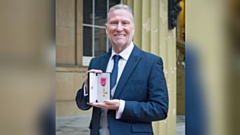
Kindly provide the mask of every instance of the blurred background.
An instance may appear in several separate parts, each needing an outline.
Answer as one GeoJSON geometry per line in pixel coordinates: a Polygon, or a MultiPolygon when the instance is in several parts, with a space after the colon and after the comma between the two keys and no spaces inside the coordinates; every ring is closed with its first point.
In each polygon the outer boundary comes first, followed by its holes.
{"type": "MultiPolygon", "coordinates": [[[[239,64],[240,60],[240,46],[239,42],[240,30],[240,2],[236,0],[224,1],[216,1],[213,0],[209,1],[187,1],[186,6],[186,67],[186,86],[187,106],[186,111],[191,110],[186,115],[186,131],[190,133],[195,129],[193,126],[198,126],[199,122],[203,129],[207,130],[207,133],[211,135],[233,135],[240,134],[240,131],[238,127],[240,121],[239,117],[240,113],[238,104],[240,103],[238,98],[240,87],[239,81],[240,73],[240,68],[239,64]],[[191,104],[193,108],[197,107],[194,112],[191,109],[191,104]],[[193,105],[187,101],[195,101],[193,105]],[[196,77],[198,79],[191,80],[196,77]],[[193,100],[191,96],[196,98],[193,100]],[[188,121],[192,125],[188,125],[188,121]],[[194,77],[191,75],[197,75],[194,77]],[[191,120],[187,118],[192,118],[191,120]]],[[[199,128],[195,130],[202,129],[199,128]]]]}
{"type": "Polygon", "coordinates": [[[16,0],[1,0],[0,3],[0,76],[0,109],[1,107],[0,116],[0,134],[10,135],[19,134],[25,135],[44,134],[53,134],[55,130],[55,54],[55,5],[54,1],[48,0],[24,0],[20,1],[16,0]]]}

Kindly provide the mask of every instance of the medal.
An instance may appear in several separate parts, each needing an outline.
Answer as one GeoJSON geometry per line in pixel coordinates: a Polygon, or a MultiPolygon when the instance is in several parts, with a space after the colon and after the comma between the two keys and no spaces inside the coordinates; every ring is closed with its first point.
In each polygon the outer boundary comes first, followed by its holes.
{"type": "Polygon", "coordinates": [[[106,93],[107,94],[106,90],[105,92],[106,79],[105,77],[101,77],[100,80],[101,86],[102,84],[102,89],[101,93],[104,98],[106,93]]]}

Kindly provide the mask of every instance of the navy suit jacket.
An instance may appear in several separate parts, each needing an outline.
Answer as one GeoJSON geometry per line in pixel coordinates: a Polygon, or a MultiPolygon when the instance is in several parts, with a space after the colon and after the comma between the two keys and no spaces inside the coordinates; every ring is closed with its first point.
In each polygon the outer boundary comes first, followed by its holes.
{"type": "MultiPolygon", "coordinates": [[[[162,59],[159,57],[141,50],[136,46],[134,45],[133,51],[131,53],[120,78],[114,94],[113,99],[121,99],[125,101],[125,105],[124,110],[120,119],[115,119],[116,110],[108,110],[107,114],[109,129],[111,135],[153,135],[152,121],[162,120],[167,117],[168,107],[168,94],[165,77],[163,71],[163,66],[162,59]]],[[[107,67],[108,62],[111,55],[111,50],[109,52],[92,59],[88,69],[99,69],[105,72],[107,67]]],[[[93,106],[92,117],[89,127],[91,131],[91,135],[99,135],[99,128],[101,109],[93,106]]],[[[77,93],[76,98],[76,102],[78,106],[81,110],[87,110],[92,107],[87,104],[89,96],[83,96],[83,87],[77,93]]]]}

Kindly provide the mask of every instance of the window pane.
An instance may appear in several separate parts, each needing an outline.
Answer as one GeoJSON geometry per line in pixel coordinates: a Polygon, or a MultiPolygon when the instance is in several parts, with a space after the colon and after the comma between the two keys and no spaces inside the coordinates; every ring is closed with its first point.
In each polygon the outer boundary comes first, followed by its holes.
{"type": "Polygon", "coordinates": [[[106,23],[107,13],[107,1],[105,0],[96,0],[95,3],[95,25],[105,26],[103,25],[106,23]]]}
{"type": "Polygon", "coordinates": [[[110,8],[115,5],[120,3],[120,0],[109,0],[109,6],[110,8]]]}
{"type": "Polygon", "coordinates": [[[86,24],[92,24],[92,18],[93,20],[92,13],[92,0],[84,0],[83,3],[83,23],[86,24]]]}
{"type": "Polygon", "coordinates": [[[106,44],[107,46],[106,38],[105,29],[97,28],[95,28],[95,56],[97,56],[106,52],[106,44]]]}
{"type": "Polygon", "coordinates": [[[83,56],[92,56],[92,28],[90,27],[83,27],[83,56]]]}

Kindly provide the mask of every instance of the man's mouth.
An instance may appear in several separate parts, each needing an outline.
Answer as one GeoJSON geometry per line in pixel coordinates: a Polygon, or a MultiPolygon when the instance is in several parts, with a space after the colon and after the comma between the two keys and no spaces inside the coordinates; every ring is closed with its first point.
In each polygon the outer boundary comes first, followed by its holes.
{"type": "Polygon", "coordinates": [[[126,36],[126,34],[114,34],[114,36],[126,36]]]}

